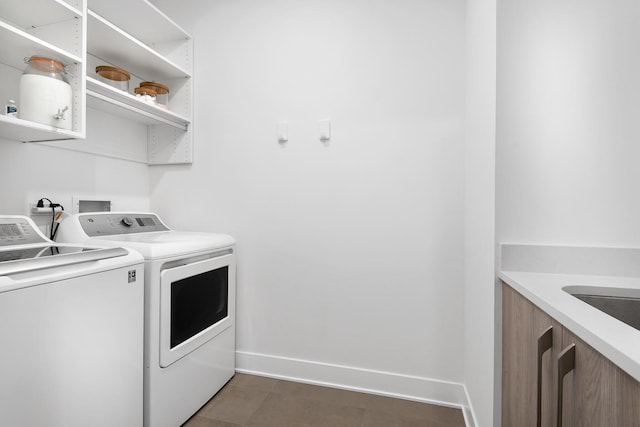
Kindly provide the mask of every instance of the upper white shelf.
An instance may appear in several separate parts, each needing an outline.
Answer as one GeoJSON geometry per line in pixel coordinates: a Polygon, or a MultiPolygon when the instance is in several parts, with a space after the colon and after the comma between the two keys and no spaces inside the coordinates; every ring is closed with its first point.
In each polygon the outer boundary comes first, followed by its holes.
{"type": "Polygon", "coordinates": [[[88,106],[143,123],[151,125],[160,124],[165,124],[181,130],[187,131],[190,120],[171,111],[146,103],[133,95],[123,91],[116,89],[93,78],[87,76],[87,84],[88,106]]]}
{"type": "Polygon", "coordinates": [[[14,68],[19,69],[24,69],[26,65],[23,58],[33,55],[41,55],[61,61],[65,64],[74,63],[82,63],[82,58],[39,39],[5,22],[0,21],[0,53],[1,62],[14,68]]]}
{"type": "Polygon", "coordinates": [[[82,12],[63,1],[59,0],[49,0],[45,1],[39,0],[20,0],[18,1],[4,1],[0,2],[0,16],[6,21],[23,29],[56,23],[76,18],[82,17],[82,12]]]}
{"type": "Polygon", "coordinates": [[[88,14],[88,52],[93,55],[109,63],[124,69],[141,78],[147,80],[159,81],[192,77],[188,71],[174,63],[134,37],[95,12],[89,9],[88,14]]]}
{"type": "Polygon", "coordinates": [[[181,40],[187,40],[191,37],[172,20],[147,0],[134,1],[128,0],[89,0],[88,8],[150,47],[167,42],[181,40]],[[142,20],[145,25],[140,25],[142,20]]]}

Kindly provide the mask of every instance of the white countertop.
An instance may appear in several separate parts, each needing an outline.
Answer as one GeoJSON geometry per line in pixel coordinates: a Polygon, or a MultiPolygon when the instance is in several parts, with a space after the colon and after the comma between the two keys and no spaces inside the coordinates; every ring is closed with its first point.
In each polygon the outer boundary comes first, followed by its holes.
{"type": "MultiPolygon", "coordinates": [[[[571,295],[562,289],[568,286],[590,286],[604,288],[621,288],[635,290],[640,290],[640,277],[628,277],[638,275],[628,269],[622,269],[619,275],[609,275],[612,271],[610,267],[589,274],[567,273],[558,268],[551,268],[554,272],[540,272],[545,270],[544,265],[526,268],[533,271],[512,271],[508,268],[521,269],[522,263],[502,262],[503,269],[497,276],[575,334],[637,380],[640,381],[640,331],[612,317],[571,295]],[[607,271],[608,275],[600,274],[607,271]]],[[[503,261],[509,257],[504,256],[506,245],[503,245],[503,261]]],[[[598,252],[608,249],[598,248],[598,252]]],[[[580,270],[572,266],[572,270],[580,270]]],[[[540,251],[539,245],[535,250],[540,251]]],[[[600,255],[594,252],[595,257],[600,255]]],[[[520,250],[523,245],[518,245],[520,250]]]]}

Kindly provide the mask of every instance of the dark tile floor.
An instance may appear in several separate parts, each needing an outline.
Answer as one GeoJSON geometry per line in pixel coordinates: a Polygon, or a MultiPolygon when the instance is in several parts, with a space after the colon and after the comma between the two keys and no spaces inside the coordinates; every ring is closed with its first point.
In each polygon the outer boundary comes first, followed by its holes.
{"type": "Polygon", "coordinates": [[[465,427],[462,411],[458,409],[330,388],[237,373],[229,383],[182,427],[393,427],[465,427]]]}

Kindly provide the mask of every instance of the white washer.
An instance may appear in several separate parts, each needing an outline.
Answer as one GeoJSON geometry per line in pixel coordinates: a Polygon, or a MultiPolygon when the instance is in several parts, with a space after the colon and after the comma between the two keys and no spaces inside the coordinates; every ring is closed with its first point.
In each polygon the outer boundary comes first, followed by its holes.
{"type": "Polygon", "coordinates": [[[144,263],[140,254],[121,248],[92,248],[84,246],[56,244],[46,238],[28,217],[0,215],[0,425],[20,427],[86,427],[141,426],[143,421],[142,400],[143,382],[143,319],[144,263]]]}
{"type": "Polygon", "coordinates": [[[197,411],[235,374],[235,242],[233,238],[222,234],[171,231],[154,213],[119,213],[105,212],[75,214],[62,222],[58,231],[58,241],[82,241],[94,244],[129,247],[141,253],[145,260],[145,344],[144,423],[145,427],[178,427],[197,411]]]}

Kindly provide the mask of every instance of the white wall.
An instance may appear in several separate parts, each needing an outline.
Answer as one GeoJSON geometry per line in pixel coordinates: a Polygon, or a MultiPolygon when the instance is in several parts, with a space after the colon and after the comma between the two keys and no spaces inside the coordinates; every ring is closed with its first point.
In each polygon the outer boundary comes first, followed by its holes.
{"type": "Polygon", "coordinates": [[[238,364],[240,369],[375,390],[459,403],[462,395],[446,394],[463,380],[463,152],[465,8],[463,0],[404,0],[391,2],[283,0],[226,0],[157,3],[195,36],[195,163],[188,167],[153,167],[151,205],[172,227],[228,232],[238,241],[238,364]],[[318,141],[317,120],[331,118],[334,133],[329,144],[318,141]],[[288,120],[291,140],[285,144],[277,143],[276,122],[288,120]],[[384,383],[375,384],[376,371],[383,371],[384,383]]]}
{"type": "MultiPolygon", "coordinates": [[[[86,140],[45,143],[22,143],[14,141],[0,140],[0,214],[28,215],[28,203],[46,197],[63,205],[66,211],[72,211],[72,197],[87,197],[94,196],[107,197],[116,202],[115,208],[125,210],[149,210],[149,172],[147,164],[122,160],[75,151],[69,149],[108,153],[123,152],[140,153],[140,140],[147,141],[144,129],[112,116],[90,110],[88,116],[88,131],[86,140]],[[116,134],[109,129],[119,129],[116,134]],[[118,151],[117,147],[124,147],[118,151]]],[[[49,218],[33,217],[39,225],[50,224],[49,218]]]]}
{"type": "Polygon", "coordinates": [[[500,425],[498,413],[494,413],[499,402],[499,359],[494,358],[501,353],[495,350],[500,334],[495,331],[495,233],[495,180],[496,62],[496,0],[476,0],[467,2],[467,96],[465,132],[465,266],[465,288],[464,295],[465,305],[464,380],[474,419],[478,426],[500,425]]]}
{"type": "Polygon", "coordinates": [[[498,14],[498,150],[497,155],[498,239],[505,242],[635,247],[640,245],[640,199],[637,188],[640,180],[640,130],[638,118],[640,113],[640,53],[638,49],[640,3],[626,0],[571,0],[560,3],[548,0],[536,1],[511,0],[500,3],[498,14]]]}

